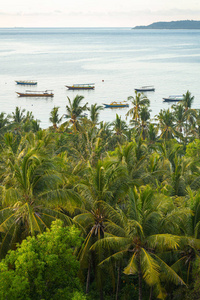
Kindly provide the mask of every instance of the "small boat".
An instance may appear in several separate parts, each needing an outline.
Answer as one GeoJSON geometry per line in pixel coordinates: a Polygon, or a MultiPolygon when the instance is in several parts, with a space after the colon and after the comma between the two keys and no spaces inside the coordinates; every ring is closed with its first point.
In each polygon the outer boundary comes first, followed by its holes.
{"type": "Polygon", "coordinates": [[[128,106],[130,105],[125,102],[114,102],[116,101],[113,102],[109,104],[104,104],[104,103],[102,104],[106,107],[104,108],[119,108],[130,107],[128,106]]]}
{"type": "Polygon", "coordinates": [[[47,90],[45,91],[26,91],[23,93],[19,92],[15,92],[17,93],[19,97],[52,97],[55,95],[51,92],[53,91],[47,90]]]}
{"type": "Polygon", "coordinates": [[[17,83],[15,84],[22,85],[37,85],[37,81],[29,80],[22,80],[24,81],[20,80],[18,81],[14,81],[17,83]]]}
{"type": "Polygon", "coordinates": [[[183,101],[183,95],[172,95],[166,98],[163,98],[164,102],[176,102],[183,101]]]}
{"type": "Polygon", "coordinates": [[[91,84],[74,84],[71,86],[65,86],[70,90],[90,90],[95,88],[95,84],[93,83],[89,83],[91,84]]]}
{"type": "Polygon", "coordinates": [[[154,86],[144,86],[140,88],[135,88],[135,91],[140,92],[144,92],[155,91],[155,90],[154,86]]]}

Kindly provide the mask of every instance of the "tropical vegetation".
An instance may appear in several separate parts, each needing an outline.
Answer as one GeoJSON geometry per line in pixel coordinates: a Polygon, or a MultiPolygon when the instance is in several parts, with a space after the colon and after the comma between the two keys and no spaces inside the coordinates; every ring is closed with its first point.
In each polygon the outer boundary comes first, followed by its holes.
{"type": "Polygon", "coordinates": [[[158,115],[151,119],[150,102],[146,96],[137,92],[127,100],[130,105],[127,115],[129,123],[116,113],[116,119],[109,123],[99,121],[99,113],[103,108],[94,103],[90,108],[81,95],[77,95],[72,99],[68,98],[65,115],[59,116],[59,107],[54,107],[50,113],[49,121],[53,125],[46,129],[42,129],[39,122],[32,114],[19,107],[9,116],[4,111],[0,115],[0,245],[0,299],[54,299],[123,300],[136,299],[143,300],[164,299],[168,300],[187,299],[199,299],[200,263],[200,110],[193,108],[194,97],[187,91],[182,102],[160,111],[158,115]]]}

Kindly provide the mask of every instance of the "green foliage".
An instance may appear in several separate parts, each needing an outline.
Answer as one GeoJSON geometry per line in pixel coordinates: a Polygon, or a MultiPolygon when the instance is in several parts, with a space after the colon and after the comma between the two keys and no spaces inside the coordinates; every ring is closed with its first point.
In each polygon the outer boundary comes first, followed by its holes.
{"type": "Polygon", "coordinates": [[[0,264],[0,299],[69,299],[86,299],[81,293],[81,287],[77,275],[79,268],[79,264],[73,253],[75,247],[80,247],[82,240],[79,236],[79,231],[74,227],[63,227],[61,220],[52,223],[51,229],[36,237],[29,237],[21,243],[15,251],[10,251],[4,260],[0,264]]]}
{"type": "Polygon", "coordinates": [[[87,299],[104,299],[108,300],[121,299],[153,299],[180,299],[174,291],[179,291],[182,299],[197,299],[199,279],[198,264],[200,245],[200,161],[199,157],[200,117],[200,110],[190,108],[194,98],[186,91],[184,101],[160,112],[157,117],[158,122],[150,121],[149,100],[142,94],[138,93],[128,98],[130,106],[127,116],[131,117],[129,126],[117,115],[113,123],[98,122],[99,113],[102,107],[95,104],[88,108],[87,103],[82,105],[84,97],[78,95],[72,100],[68,99],[66,122],[60,125],[61,119],[58,114],[58,107],[54,107],[50,114],[50,120],[54,128],[40,130],[39,121],[34,119],[32,113],[16,108],[11,117],[3,112],[0,116],[0,248],[2,258],[11,249],[16,249],[16,243],[22,243],[15,252],[11,251],[1,263],[0,299],[86,299],[80,288],[77,270],[88,294],[87,299]],[[62,234],[63,227],[57,222],[49,232],[51,222],[59,218],[66,224],[74,224],[81,229],[81,234],[84,238],[82,245],[75,228],[70,229],[66,234],[74,232],[77,242],[72,238],[67,240],[62,234]],[[72,254],[73,250],[79,260],[79,264],[72,254]],[[89,119],[85,113],[86,109],[90,111],[89,119]],[[186,281],[187,288],[181,286],[186,281]]]}
{"type": "Polygon", "coordinates": [[[186,156],[194,158],[199,158],[200,156],[200,141],[199,139],[195,139],[193,142],[189,143],[186,147],[186,156]]]}

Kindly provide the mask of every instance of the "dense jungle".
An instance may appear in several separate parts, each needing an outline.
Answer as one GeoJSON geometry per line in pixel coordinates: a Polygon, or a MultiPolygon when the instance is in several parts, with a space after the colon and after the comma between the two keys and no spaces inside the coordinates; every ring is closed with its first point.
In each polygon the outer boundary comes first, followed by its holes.
{"type": "Polygon", "coordinates": [[[0,254],[0,299],[29,299],[122,300],[136,299],[143,300],[164,299],[168,300],[189,299],[200,299],[200,134],[200,111],[192,107],[194,97],[188,90],[181,101],[151,117],[150,102],[145,95],[137,92],[128,98],[129,108],[126,122],[116,113],[116,119],[109,123],[99,121],[99,114],[104,108],[96,104],[89,106],[82,95],[76,95],[73,99],[67,98],[65,115],[59,116],[59,107],[55,106],[49,114],[49,119],[52,125],[46,129],[41,129],[39,120],[35,119],[32,113],[18,107],[9,115],[4,112],[0,114],[0,254]]]}

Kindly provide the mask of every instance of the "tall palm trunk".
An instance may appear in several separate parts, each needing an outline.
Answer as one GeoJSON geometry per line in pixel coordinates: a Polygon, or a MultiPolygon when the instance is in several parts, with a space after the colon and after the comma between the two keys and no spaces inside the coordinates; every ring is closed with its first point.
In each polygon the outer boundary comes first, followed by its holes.
{"type": "Polygon", "coordinates": [[[118,270],[117,284],[116,291],[116,298],[114,299],[119,300],[119,295],[121,284],[121,265],[120,263],[118,270]]]}
{"type": "Polygon", "coordinates": [[[150,293],[149,300],[152,300],[153,294],[153,287],[150,288],[150,293]]]}
{"type": "Polygon", "coordinates": [[[137,299],[142,300],[142,276],[141,267],[140,258],[138,261],[138,269],[139,283],[139,298],[137,299]]]}
{"type": "Polygon", "coordinates": [[[87,274],[86,289],[86,294],[90,293],[89,292],[90,281],[91,269],[91,262],[89,261],[88,271],[87,274]]]}

